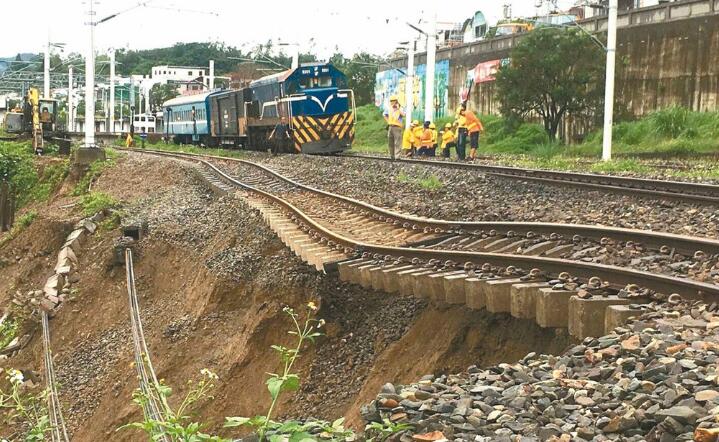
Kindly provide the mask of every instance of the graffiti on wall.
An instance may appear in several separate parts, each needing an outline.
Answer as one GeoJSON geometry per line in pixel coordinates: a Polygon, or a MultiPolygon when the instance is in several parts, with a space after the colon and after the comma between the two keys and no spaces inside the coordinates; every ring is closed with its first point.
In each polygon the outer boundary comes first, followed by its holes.
{"type": "MultiPolygon", "coordinates": [[[[388,108],[390,96],[395,95],[399,98],[400,105],[406,108],[407,100],[405,92],[405,87],[407,79],[404,70],[392,69],[376,73],[375,96],[375,105],[384,109],[388,108]]],[[[434,118],[439,118],[449,114],[448,88],[449,90],[449,60],[443,60],[436,63],[435,70],[434,103],[434,118]]],[[[425,103],[426,65],[422,64],[416,67],[413,79],[411,98],[413,105],[412,119],[423,120],[425,113],[424,107],[425,103]]]]}

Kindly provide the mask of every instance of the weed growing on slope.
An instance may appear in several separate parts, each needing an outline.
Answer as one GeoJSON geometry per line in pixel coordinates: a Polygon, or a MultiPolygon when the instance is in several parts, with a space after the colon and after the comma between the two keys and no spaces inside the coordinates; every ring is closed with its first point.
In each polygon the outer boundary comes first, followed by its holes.
{"type": "Polygon", "coordinates": [[[101,211],[117,207],[120,204],[113,197],[102,192],[92,192],[83,196],[80,202],[84,216],[91,216],[101,211]]]}
{"type": "Polygon", "coordinates": [[[270,442],[286,440],[295,441],[308,441],[323,440],[344,441],[353,436],[352,432],[344,428],[342,418],[331,423],[320,421],[310,420],[303,422],[293,420],[282,422],[273,421],[273,413],[280,397],[283,392],[296,391],[300,385],[299,376],[293,372],[293,368],[307,342],[314,343],[316,338],[322,335],[319,330],[324,324],[324,320],[318,320],[313,317],[318,307],[311,301],[307,306],[307,314],[304,320],[291,307],[286,307],[282,310],[291,318],[294,328],[287,333],[295,337],[296,343],[290,347],[279,345],[271,346],[279,355],[281,369],[279,373],[270,373],[266,383],[271,399],[271,403],[266,415],[261,415],[250,418],[246,417],[232,417],[226,418],[225,426],[229,428],[247,426],[253,428],[261,442],[269,440],[270,442]]]}
{"type": "Polygon", "coordinates": [[[17,218],[14,226],[4,236],[0,237],[0,247],[4,246],[7,243],[21,233],[25,229],[30,226],[37,216],[37,212],[33,210],[24,214],[17,218]]]}
{"type": "MultiPolygon", "coordinates": [[[[35,395],[23,385],[25,380],[21,371],[11,369],[6,372],[6,379],[10,385],[9,390],[0,389],[0,412],[0,420],[10,428],[17,429],[17,433],[25,433],[24,442],[40,442],[46,440],[46,436],[52,429],[46,407],[47,399],[47,390],[35,395]]],[[[0,368],[0,373],[4,372],[0,368]]]]}

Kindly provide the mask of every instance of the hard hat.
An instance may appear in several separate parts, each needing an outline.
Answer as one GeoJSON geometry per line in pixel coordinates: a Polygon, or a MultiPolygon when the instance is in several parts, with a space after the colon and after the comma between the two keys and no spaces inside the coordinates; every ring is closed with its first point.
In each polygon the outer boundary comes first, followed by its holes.
{"type": "Polygon", "coordinates": [[[390,96],[389,100],[390,102],[394,101],[398,101],[398,97],[397,95],[394,95],[390,96]]]}
{"type": "Polygon", "coordinates": [[[417,126],[419,125],[419,121],[417,120],[413,120],[411,124],[413,126],[417,126]]]}
{"type": "Polygon", "coordinates": [[[449,129],[453,126],[452,125],[451,123],[448,123],[445,125],[445,129],[449,129]]]}
{"type": "Polygon", "coordinates": [[[434,123],[430,123],[429,128],[431,129],[435,129],[436,127],[434,123]]]}
{"type": "Polygon", "coordinates": [[[462,106],[461,106],[459,107],[458,107],[456,112],[459,113],[465,110],[466,109],[462,106]]]}

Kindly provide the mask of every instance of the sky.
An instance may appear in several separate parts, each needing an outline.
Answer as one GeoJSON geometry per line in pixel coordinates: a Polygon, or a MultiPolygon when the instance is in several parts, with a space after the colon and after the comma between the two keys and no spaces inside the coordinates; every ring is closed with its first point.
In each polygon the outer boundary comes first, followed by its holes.
{"type": "MultiPolygon", "coordinates": [[[[503,3],[511,3],[514,16],[535,15],[535,0],[494,1],[486,0],[365,0],[345,2],[322,0],[307,1],[279,0],[250,1],[236,0],[142,0],[147,6],[132,9],[96,27],[96,51],[102,52],[112,48],[144,49],[170,46],[178,42],[214,41],[249,49],[269,39],[299,44],[302,52],[311,50],[323,57],[332,54],[336,47],[347,56],[362,51],[385,55],[393,51],[400,41],[405,41],[413,34],[406,22],[419,23],[423,17],[429,20],[433,6],[437,8],[438,22],[461,22],[479,10],[483,11],[491,23],[502,17],[503,3]]],[[[42,53],[47,40],[66,43],[65,52],[85,52],[89,44],[87,0],[36,0],[30,3],[5,0],[3,6],[3,37],[0,41],[0,57],[13,56],[19,52],[42,53]]],[[[101,0],[94,3],[98,20],[137,5],[139,0],[101,0]]],[[[574,0],[559,0],[560,9],[571,6],[574,0]]]]}

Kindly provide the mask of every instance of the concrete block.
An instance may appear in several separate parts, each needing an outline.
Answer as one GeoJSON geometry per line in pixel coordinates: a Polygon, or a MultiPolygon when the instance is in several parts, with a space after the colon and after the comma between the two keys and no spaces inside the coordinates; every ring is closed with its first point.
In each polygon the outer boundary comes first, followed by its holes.
{"type": "Polygon", "coordinates": [[[105,161],[106,157],[104,149],[100,148],[83,148],[76,149],[74,161],[75,165],[82,166],[88,166],[97,161],[105,161]]]}
{"type": "Polygon", "coordinates": [[[446,303],[460,305],[466,303],[465,281],[468,275],[463,270],[461,273],[445,276],[443,282],[444,286],[445,300],[446,303]]]}
{"type": "Polygon", "coordinates": [[[434,270],[430,270],[425,272],[416,273],[412,275],[413,285],[413,296],[423,299],[431,299],[432,295],[432,291],[430,285],[430,277],[439,273],[434,270]]]}
{"type": "Polygon", "coordinates": [[[534,320],[536,316],[536,299],[538,295],[538,289],[548,287],[547,282],[530,282],[513,285],[510,290],[510,298],[511,306],[510,310],[513,317],[523,319],[530,319],[534,320]]]}
{"type": "Polygon", "coordinates": [[[62,266],[66,265],[67,260],[73,264],[73,265],[77,265],[78,261],[76,255],[72,249],[68,247],[63,247],[60,251],[58,255],[58,265],[62,265],[62,266]]]}
{"type": "Polygon", "coordinates": [[[464,274],[464,271],[450,271],[440,272],[435,274],[428,277],[428,287],[430,299],[435,300],[433,301],[444,303],[446,300],[445,296],[444,281],[444,277],[460,274],[464,274]]]}
{"type": "Polygon", "coordinates": [[[370,265],[361,267],[360,270],[360,281],[359,283],[363,288],[370,289],[372,281],[371,276],[371,272],[374,270],[381,269],[382,266],[375,262],[370,265]]]}
{"type": "Polygon", "coordinates": [[[482,309],[486,307],[486,298],[484,294],[482,280],[478,278],[468,278],[464,280],[464,288],[466,300],[466,306],[471,309],[478,310],[482,309]]]}
{"type": "MultiPolygon", "coordinates": [[[[605,317],[605,325],[604,330],[605,334],[611,333],[615,328],[624,326],[631,317],[637,317],[643,314],[644,310],[642,307],[636,304],[630,305],[611,305],[606,308],[605,317]]],[[[632,301],[636,303],[636,300],[632,301]]]]}
{"type": "Polygon", "coordinates": [[[59,274],[54,274],[49,277],[43,289],[43,291],[46,297],[58,297],[64,285],[64,276],[59,274]]]}
{"type": "Polygon", "coordinates": [[[606,308],[612,305],[620,305],[629,304],[630,300],[624,298],[610,297],[595,297],[584,299],[577,296],[572,296],[569,301],[569,323],[568,321],[569,334],[579,339],[583,339],[587,337],[599,337],[604,335],[606,308]]]}
{"type": "Polygon", "coordinates": [[[510,291],[513,284],[523,283],[523,281],[518,278],[508,278],[504,279],[497,279],[487,280],[483,282],[483,289],[486,295],[486,306],[487,310],[494,313],[507,312],[507,313],[511,311],[511,302],[510,291]]]}
{"type": "Polygon", "coordinates": [[[412,265],[400,265],[389,268],[383,270],[382,273],[383,282],[382,284],[384,292],[391,293],[400,293],[399,273],[407,270],[416,269],[416,267],[412,265]]]}
{"type": "Polygon", "coordinates": [[[404,271],[398,273],[399,283],[400,290],[399,291],[401,295],[406,296],[413,296],[414,290],[414,282],[413,275],[422,273],[423,274],[433,273],[433,270],[429,270],[425,268],[414,268],[410,270],[404,271]]]}
{"type": "Polygon", "coordinates": [[[539,326],[545,328],[564,328],[568,326],[569,316],[569,300],[572,296],[576,295],[576,291],[566,290],[554,290],[551,288],[543,288],[538,291],[536,302],[536,321],[539,326]]]}
{"type": "Polygon", "coordinates": [[[378,268],[370,270],[371,283],[371,287],[375,290],[379,291],[384,289],[384,272],[398,266],[394,264],[388,264],[378,268]]]}
{"type": "Polygon", "coordinates": [[[366,265],[369,261],[361,258],[359,259],[340,264],[339,269],[340,278],[342,281],[349,282],[357,283],[360,279],[359,274],[359,269],[362,265],[366,265]]]}

